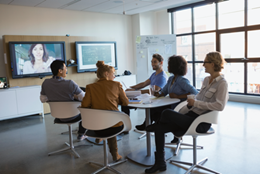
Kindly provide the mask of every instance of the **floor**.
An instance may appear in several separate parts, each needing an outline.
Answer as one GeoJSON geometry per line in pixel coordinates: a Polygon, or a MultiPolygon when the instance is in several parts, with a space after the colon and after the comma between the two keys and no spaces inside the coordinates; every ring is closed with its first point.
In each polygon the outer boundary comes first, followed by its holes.
{"type": "MultiPolygon", "coordinates": [[[[67,126],[53,124],[53,118],[50,114],[46,114],[44,118],[36,115],[2,121],[0,121],[0,174],[89,174],[97,170],[99,167],[87,163],[89,160],[103,163],[103,146],[95,145],[76,148],[76,151],[80,154],[81,158],[76,158],[71,153],[67,152],[51,156],[47,156],[48,153],[65,147],[64,142],[69,140],[67,134],[61,135],[61,132],[67,131],[67,126]]],[[[260,150],[259,146],[260,142],[259,131],[260,133],[259,123],[260,109],[259,105],[255,104],[232,102],[228,102],[226,108],[220,115],[219,124],[213,126],[216,131],[215,134],[198,138],[198,145],[203,145],[204,149],[198,151],[198,160],[207,156],[210,159],[203,165],[224,174],[260,174],[260,168],[257,167],[260,163],[260,150]]],[[[122,140],[118,141],[119,153],[124,157],[131,152],[146,147],[146,138],[139,140],[140,134],[133,131],[134,125],[143,123],[144,117],[144,110],[137,110],[130,113],[133,127],[129,134],[122,137],[122,140]]],[[[131,161],[113,167],[124,174],[142,174],[147,167],[139,165],[131,161]]],[[[188,166],[177,166],[167,162],[167,171],[160,174],[184,174],[188,166]]],[[[179,160],[192,161],[192,150],[188,149],[181,149],[179,155],[171,158],[179,160]]],[[[168,142],[172,139],[172,135],[168,134],[166,141],[168,142]]],[[[191,137],[185,137],[184,141],[188,142],[192,141],[191,137]]],[[[208,173],[201,170],[197,170],[192,173],[208,173]]],[[[100,173],[109,174],[113,172],[106,170],[100,173]]],[[[81,144],[90,144],[88,141],[84,140],[81,144]]],[[[113,160],[109,153],[109,161],[113,160]]],[[[175,149],[166,148],[172,152],[175,149]]],[[[152,142],[154,146],[154,140],[152,137],[152,142]]],[[[76,139],[76,133],[73,138],[76,139]]]]}

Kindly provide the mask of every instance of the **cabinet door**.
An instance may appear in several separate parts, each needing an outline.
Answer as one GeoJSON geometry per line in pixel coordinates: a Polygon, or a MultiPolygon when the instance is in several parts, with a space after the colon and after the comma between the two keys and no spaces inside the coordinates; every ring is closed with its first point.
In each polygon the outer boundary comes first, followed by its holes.
{"type": "Polygon", "coordinates": [[[2,117],[6,117],[16,115],[18,113],[17,108],[16,96],[16,92],[13,90],[3,89],[0,93],[0,118],[2,117]]]}
{"type": "Polygon", "coordinates": [[[20,114],[25,114],[36,113],[39,111],[40,111],[39,113],[43,112],[42,111],[42,104],[40,100],[40,87],[31,87],[27,88],[21,88],[16,90],[17,94],[18,112],[20,114]]]}

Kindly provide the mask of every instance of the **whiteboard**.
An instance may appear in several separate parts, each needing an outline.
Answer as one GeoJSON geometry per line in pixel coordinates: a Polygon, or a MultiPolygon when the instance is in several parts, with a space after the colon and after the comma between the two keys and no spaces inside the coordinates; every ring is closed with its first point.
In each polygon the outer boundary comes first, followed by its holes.
{"type": "Polygon", "coordinates": [[[148,79],[154,71],[151,65],[152,55],[156,53],[160,54],[164,59],[163,66],[164,71],[168,71],[167,67],[168,65],[168,58],[173,55],[176,54],[176,35],[145,35],[141,36],[137,36],[136,39],[136,57],[137,75],[137,83],[143,82],[144,81],[148,79]]]}

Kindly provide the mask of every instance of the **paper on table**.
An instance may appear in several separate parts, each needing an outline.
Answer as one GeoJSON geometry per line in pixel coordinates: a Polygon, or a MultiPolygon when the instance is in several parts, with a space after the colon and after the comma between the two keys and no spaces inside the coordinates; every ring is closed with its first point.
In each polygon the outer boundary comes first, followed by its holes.
{"type": "Polygon", "coordinates": [[[136,97],[140,95],[141,95],[141,91],[140,90],[138,91],[125,91],[127,97],[136,97]]]}
{"type": "Polygon", "coordinates": [[[129,100],[129,104],[138,104],[142,103],[142,100],[129,100]]]}

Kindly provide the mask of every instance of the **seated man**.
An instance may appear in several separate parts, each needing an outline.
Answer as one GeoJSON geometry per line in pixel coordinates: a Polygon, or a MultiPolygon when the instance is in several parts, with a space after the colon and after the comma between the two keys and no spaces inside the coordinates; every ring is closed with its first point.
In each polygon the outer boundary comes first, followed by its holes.
{"type": "MultiPolygon", "coordinates": [[[[159,54],[154,54],[151,62],[152,66],[155,71],[150,77],[150,78],[143,82],[133,86],[131,86],[131,89],[127,89],[126,91],[140,90],[141,89],[149,85],[155,85],[155,91],[159,91],[166,85],[167,79],[168,78],[166,74],[163,70],[163,57],[159,54]]],[[[121,106],[121,110],[130,116],[130,110],[128,109],[136,109],[126,106],[121,106]]],[[[136,129],[141,130],[145,130],[145,121],[142,125],[138,125],[137,124],[136,129]]],[[[141,90],[141,93],[149,93],[149,90],[141,90]]]]}
{"type": "MultiPolygon", "coordinates": [[[[71,80],[65,80],[67,69],[64,61],[58,60],[54,60],[51,65],[51,69],[53,76],[52,78],[48,79],[47,79],[43,82],[42,87],[40,99],[42,103],[46,102],[47,101],[72,101],[75,99],[80,101],[84,98],[85,94],[75,82],[71,80]]],[[[86,138],[84,134],[86,130],[82,125],[81,120],[79,123],[78,137],[76,138],[80,141],[85,139],[86,138]]],[[[67,122],[72,121],[75,119],[81,118],[80,114],[76,116],[72,116],[71,118],[63,119],[59,119],[63,122],[67,122]]]]}

